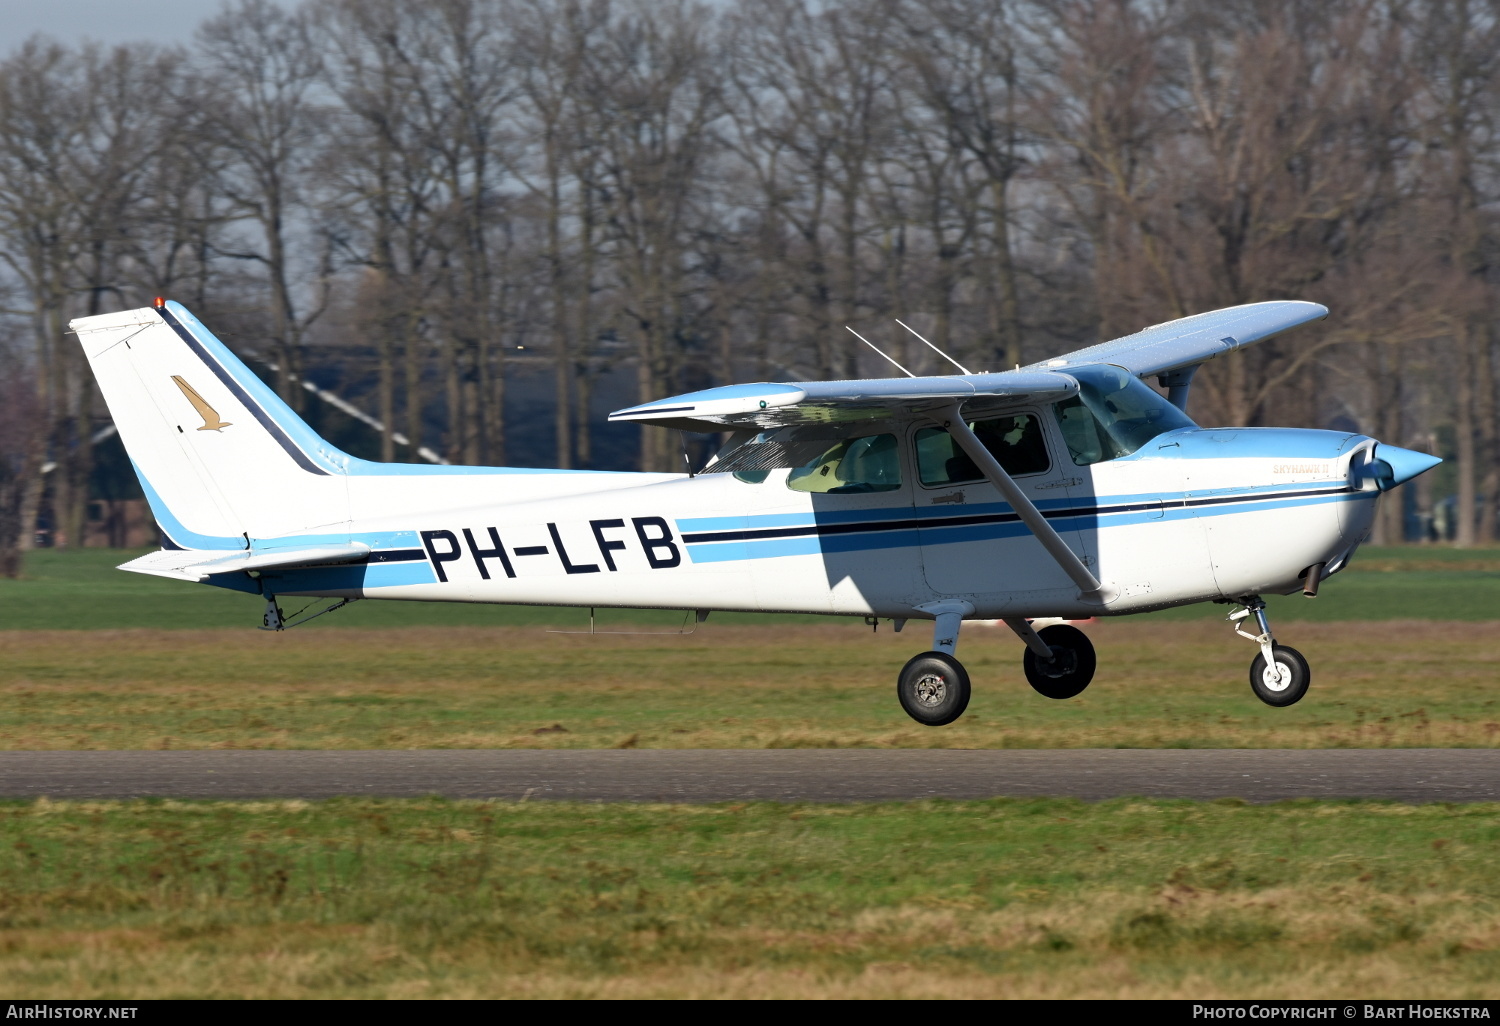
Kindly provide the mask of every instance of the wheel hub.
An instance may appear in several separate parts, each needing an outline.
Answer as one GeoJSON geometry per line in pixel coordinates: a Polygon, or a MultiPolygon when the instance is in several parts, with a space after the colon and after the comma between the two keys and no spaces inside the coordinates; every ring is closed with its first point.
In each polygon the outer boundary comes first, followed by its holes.
{"type": "Polygon", "coordinates": [[[916,701],[922,706],[931,708],[942,704],[947,694],[947,683],[941,675],[934,673],[922,675],[915,683],[913,690],[916,701]]]}
{"type": "Polygon", "coordinates": [[[1050,646],[1052,653],[1052,659],[1048,662],[1039,662],[1038,666],[1042,673],[1050,678],[1059,678],[1071,675],[1078,667],[1078,656],[1073,650],[1056,646],[1050,646]]]}
{"type": "Polygon", "coordinates": [[[1268,664],[1262,672],[1261,678],[1264,687],[1270,692],[1279,693],[1286,690],[1291,684],[1293,675],[1291,669],[1284,663],[1278,661],[1273,664],[1268,664]]]}

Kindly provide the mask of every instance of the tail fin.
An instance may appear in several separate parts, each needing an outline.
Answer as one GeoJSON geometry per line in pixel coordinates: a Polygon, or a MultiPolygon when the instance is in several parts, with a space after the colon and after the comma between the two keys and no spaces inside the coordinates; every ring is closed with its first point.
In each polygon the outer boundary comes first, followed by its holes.
{"type": "Polygon", "coordinates": [[[313,531],[330,535],[347,534],[349,517],[347,474],[352,458],[325,442],[306,423],[180,304],[169,302],[157,307],[77,319],[72,323],[169,547],[230,550],[250,548],[250,541],[313,531]]]}

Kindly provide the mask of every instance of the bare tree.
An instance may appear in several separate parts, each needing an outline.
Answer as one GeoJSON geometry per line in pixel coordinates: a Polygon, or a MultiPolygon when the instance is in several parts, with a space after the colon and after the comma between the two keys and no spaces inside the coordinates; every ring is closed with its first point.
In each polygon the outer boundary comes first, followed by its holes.
{"type": "MultiPolygon", "coordinates": [[[[638,342],[637,379],[641,400],[669,390],[679,364],[679,350],[688,318],[689,278],[687,235],[702,192],[698,187],[713,150],[709,129],[722,113],[720,94],[713,71],[708,9],[683,2],[656,4],[641,2],[621,7],[614,15],[604,43],[592,57],[584,87],[591,127],[601,141],[602,185],[610,197],[606,210],[621,289],[620,307],[638,342]]],[[[673,470],[680,464],[663,432],[642,431],[641,467],[648,470],[673,470]]]]}
{"type": "Polygon", "coordinates": [[[312,184],[307,173],[316,151],[318,118],[313,95],[321,71],[321,52],[310,36],[308,16],[301,12],[288,13],[270,0],[237,0],[199,28],[197,40],[201,68],[192,86],[197,128],[205,146],[213,147],[228,158],[208,160],[220,173],[219,189],[232,204],[234,213],[254,227],[253,234],[220,251],[226,256],[259,264],[265,272],[271,342],[278,366],[278,392],[299,409],[305,392],[294,384],[303,374],[303,335],[327,302],[328,269],[326,257],[310,268],[296,257],[294,237],[311,229],[306,193],[312,184]],[[297,288],[299,278],[310,273],[320,280],[311,295],[297,288]]]}

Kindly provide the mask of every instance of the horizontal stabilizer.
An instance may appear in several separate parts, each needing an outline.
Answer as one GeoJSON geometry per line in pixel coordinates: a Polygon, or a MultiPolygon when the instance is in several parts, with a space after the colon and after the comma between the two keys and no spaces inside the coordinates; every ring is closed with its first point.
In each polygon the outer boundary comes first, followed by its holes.
{"type": "Polygon", "coordinates": [[[121,565],[117,569],[197,582],[205,580],[212,575],[255,570],[259,571],[356,562],[368,556],[371,550],[370,546],[357,542],[352,543],[255,551],[245,550],[225,556],[215,552],[175,550],[164,550],[152,553],[121,565]]]}

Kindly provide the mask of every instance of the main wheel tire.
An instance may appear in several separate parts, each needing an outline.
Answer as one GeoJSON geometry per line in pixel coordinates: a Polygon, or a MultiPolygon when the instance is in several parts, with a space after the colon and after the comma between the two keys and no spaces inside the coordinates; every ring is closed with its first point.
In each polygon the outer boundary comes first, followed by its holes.
{"type": "Polygon", "coordinates": [[[941,726],[952,722],[962,715],[970,701],[971,689],[968,673],[957,660],[946,653],[930,651],[914,657],[904,666],[898,678],[898,698],[902,707],[911,718],[927,726],[941,726]]]}
{"type": "Polygon", "coordinates": [[[1274,707],[1286,707],[1294,704],[1304,696],[1310,684],[1310,666],[1300,652],[1289,647],[1274,645],[1272,651],[1276,670],[1269,669],[1262,653],[1258,654],[1252,662],[1249,675],[1252,692],[1263,702],[1274,707]]]}
{"type": "Polygon", "coordinates": [[[1052,650],[1054,657],[1050,663],[1042,660],[1028,646],[1023,657],[1023,668],[1028,681],[1035,691],[1048,698],[1061,700],[1075,697],[1084,691],[1090,683],[1096,671],[1096,654],[1091,642],[1085,633],[1069,624],[1048,626],[1037,632],[1042,641],[1052,650]]]}

